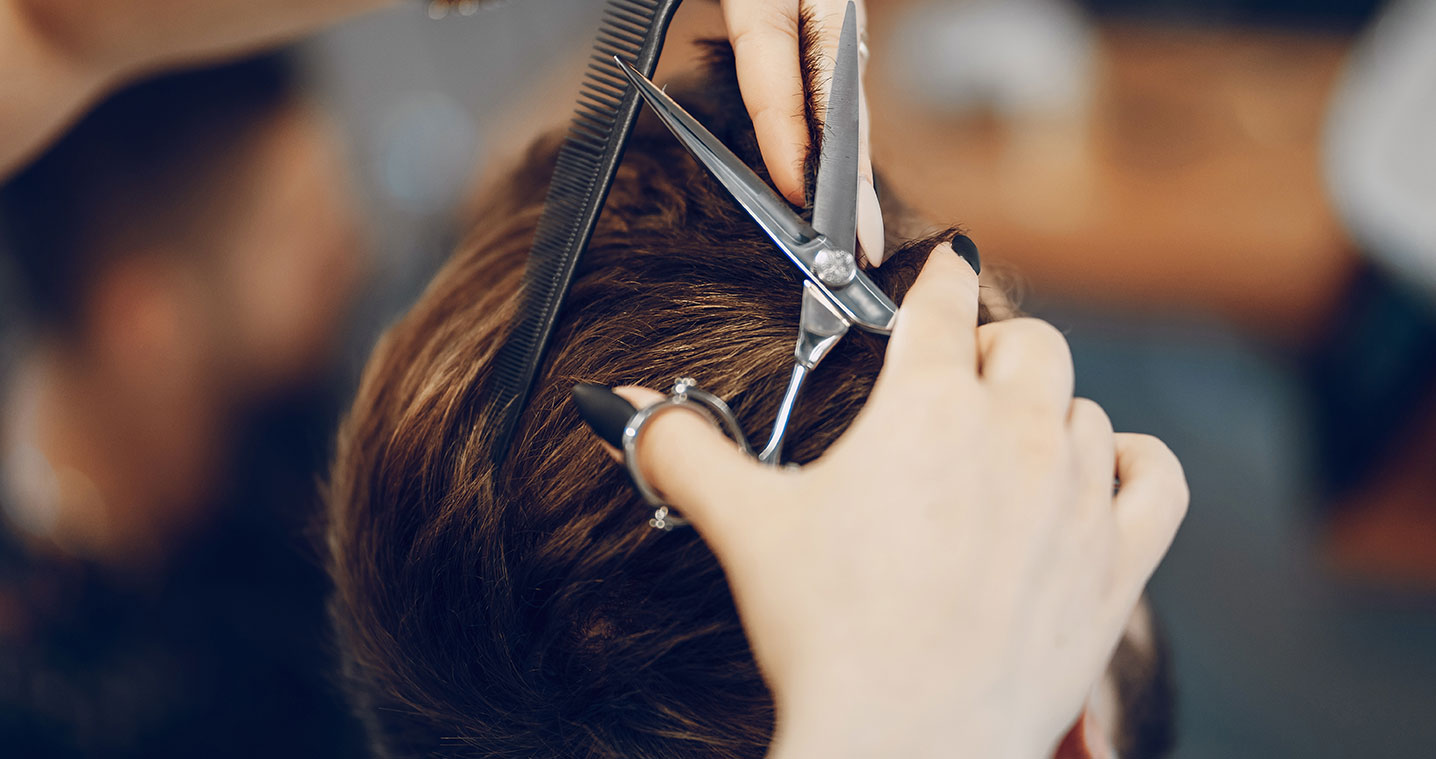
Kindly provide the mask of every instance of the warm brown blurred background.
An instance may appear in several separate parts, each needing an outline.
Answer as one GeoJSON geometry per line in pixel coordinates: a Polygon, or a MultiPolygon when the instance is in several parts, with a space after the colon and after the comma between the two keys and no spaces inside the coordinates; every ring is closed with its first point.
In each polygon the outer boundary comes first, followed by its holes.
{"type": "MultiPolygon", "coordinates": [[[[874,161],[889,186],[936,223],[963,223],[982,249],[987,270],[1019,285],[1026,309],[1063,327],[1073,345],[1081,393],[1102,402],[1119,428],[1160,434],[1183,459],[1193,488],[1192,512],[1152,590],[1175,650],[1181,706],[1180,759],[1428,757],[1436,737],[1436,337],[1436,3],[1429,0],[869,0],[874,161]]],[[[325,670],[320,577],[308,529],[332,424],[379,329],[411,301],[468,225],[470,201],[536,134],[565,122],[601,5],[593,0],[528,0],[435,21],[416,5],[350,22],[279,57],[241,63],[122,97],[5,190],[12,234],[0,262],[0,388],[5,398],[0,433],[0,730],[24,756],[167,755],[353,755],[359,742],[325,670]],[[85,222],[47,225],[43,211],[61,208],[85,222]]],[[[692,39],[723,34],[717,4],[690,0],[676,21],[658,79],[689,67],[692,39]]]]}

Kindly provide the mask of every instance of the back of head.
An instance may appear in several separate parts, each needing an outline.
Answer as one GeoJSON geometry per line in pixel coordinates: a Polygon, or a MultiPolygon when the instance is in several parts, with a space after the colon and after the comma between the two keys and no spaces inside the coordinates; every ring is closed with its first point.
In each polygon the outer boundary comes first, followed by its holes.
{"type": "MultiPolygon", "coordinates": [[[[541,142],[481,218],[478,232],[445,267],[413,310],[383,338],[368,366],[352,412],[341,430],[329,487],[329,545],[336,592],[332,607],[356,704],[383,756],[657,757],[761,757],[772,733],[772,701],[752,659],[719,564],[692,530],[660,533],[650,528],[642,501],[576,416],[567,395],[576,382],[664,387],[684,375],[728,400],[752,438],[768,432],[791,370],[801,288],[799,275],[730,198],[661,126],[644,114],[630,144],[504,467],[491,465],[492,409],[486,404],[492,360],[515,313],[522,270],[554,161],[556,142],[541,142]]],[[[850,334],[814,375],[794,416],[789,455],[798,462],[813,460],[842,433],[862,405],[881,367],[886,342],[869,334],[850,334]]],[[[709,78],[675,97],[757,171],[764,172],[726,49],[718,52],[709,78]]],[[[931,249],[951,232],[902,245],[873,277],[887,292],[900,299],[931,249]]]]}

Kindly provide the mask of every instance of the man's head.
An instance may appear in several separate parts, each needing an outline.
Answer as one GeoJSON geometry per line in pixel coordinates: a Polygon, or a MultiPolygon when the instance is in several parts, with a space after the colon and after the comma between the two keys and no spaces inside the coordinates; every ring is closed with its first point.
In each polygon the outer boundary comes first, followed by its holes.
{"type": "Polygon", "coordinates": [[[0,187],[0,263],[15,275],[28,333],[0,443],[6,490],[34,495],[9,499],[8,511],[23,525],[44,525],[43,535],[85,556],[115,558],[159,554],[158,545],[191,528],[216,484],[241,412],[269,396],[314,380],[358,283],[361,259],[347,181],[335,136],[318,112],[303,102],[286,62],[269,57],[161,76],[126,88],[99,105],[33,163],[0,187]]]}
{"type": "MultiPolygon", "coordinates": [[[[329,547],[336,592],[332,607],[355,700],[383,755],[762,757],[772,733],[772,703],[742,633],[720,566],[694,532],[651,530],[642,501],[582,425],[567,398],[575,382],[662,387],[685,375],[729,401],[751,438],[764,439],[788,379],[798,318],[801,277],[734,202],[656,121],[644,117],[636,130],[503,468],[491,464],[492,409],[486,404],[493,358],[515,313],[522,270],[554,161],[554,142],[541,143],[481,218],[478,232],[445,267],[413,310],[381,340],[341,434],[329,491],[329,547]]],[[[789,432],[789,458],[801,463],[815,458],[841,435],[860,409],[882,366],[885,342],[869,334],[850,334],[810,380],[789,432]]],[[[674,96],[754,169],[764,172],[726,53],[708,78],[674,96]]],[[[896,202],[886,197],[890,256],[873,278],[899,301],[931,249],[954,233],[899,241],[913,222],[898,218],[896,202]]],[[[983,321],[1009,310],[999,293],[986,293],[983,321]]]]}
{"type": "Polygon", "coordinates": [[[258,384],[280,384],[306,371],[328,335],[355,282],[355,226],[334,141],[321,118],[299,98],[290,67],[283,58],[269,57],[161,76],[128,87],[100,103],[53,146],[0,188],[0,250],[11,260],[28,322],[42,340],[95,356],[142,358],[155,368],[203,352],[208,381],[227,376],[258,384]]]}

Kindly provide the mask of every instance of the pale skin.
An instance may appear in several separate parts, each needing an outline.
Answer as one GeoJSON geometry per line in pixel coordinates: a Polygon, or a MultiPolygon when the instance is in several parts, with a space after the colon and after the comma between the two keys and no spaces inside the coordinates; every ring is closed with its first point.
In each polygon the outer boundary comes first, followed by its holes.
{"type": "MultiPolygon", "coordinates": [[[[1180,463],[1159,440],[1145,435],[1116,434],[1100,406],[1073,396],[1073,367],[1061,333],[1042,321],[1021,318],[977,327],[977,276],[949,247],[939,247],[906,297],[880,378],[865,408],[848,432],[821,459],[794,472],[767,468],[742,455],[708,422],[687,410],[658,415],[640,439],[640,465],[652,482],[695,527],[723,563],[754,652],[780,710],[773,757],[965,756],[1004,759],[1045,759],[1077,718],[1185,513],[1189,496],[1180,463]]],[[[639,406],[659,398],[652,390],[626,387],[618,391],[639,406]]]]}
{"type": "MultiPolygon", "coordinates": [[[[801,206],[804,201],[803,161],[809,149],[799,55],[799,16],[805,10],[817,24],[820,48],[825,51],[836,50],[848,0],[724,0],[723,11],[735,57],[737,77],[764,161],[778,190],[792,202],[801,206]]],[[[861,252],[870,265],[881,265],[884,252],[884,226],[873,181],[866,93],[862,88],[859,145],[858,233],[861,252]]],[[[821,72],[817,80],[822,86],[831,81],[834,56],[826,53],[818,58],[821,72]]],[[[856,0],[859,40],[866,40],[867,14],[864,0],[856,0]]],[[[865,72],[868,57],[862,54],[860,61],[865,72]]]]}
{"type": "Polygon", "coordinates": [[[388,0],[133,0],[0,0],[0,179],[9,174],[47,144],[106,92],[143,73],[168,67],[233,56],[297,38],[338,19],[390,4],[388,0]]]}
{"type": "MultiPolygon", "coordinates": [[[[393,0],[0,0],[0,180],[31,158],[108,91],[141,74],[166,67],[232,56],[291,40],[348,16],[398,4],[393,0]]],[[[798,55],[798,0],[726,0],[722,6],[735,52],[739,78],[766,164],[780,192],[799,205],[803,202],[801,162],[808,149],[798,55]]],[[[870,264],[881,263],[883,228],[874,187],[865,125],[860,147],[859,238],[870,264]]],[[[811,0],[805,5],[819,23],[824,50],[835,48],[847,0],[811,0]]],[[[860,29],[867,22],[863,5],[858,2],[860,29]]],[[[833,56],[825,56],[824,64],[831,69],[833,56]]]]}

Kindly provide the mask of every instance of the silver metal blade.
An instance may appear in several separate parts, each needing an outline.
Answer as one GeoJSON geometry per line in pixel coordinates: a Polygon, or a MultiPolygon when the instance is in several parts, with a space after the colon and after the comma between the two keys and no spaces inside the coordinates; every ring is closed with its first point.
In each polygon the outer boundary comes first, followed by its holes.
{"type": "MultiPolygon", "coordinates": [[[[622,59],[615,57],[617,64],[664,123],[685,146],[725,187],[759,224],[778,247],[800,270],[834,309],[853,325],[878,334],[889,334],[895,323],[897,306],[862,272],[856,271],[851,282],[841,287],[827,286],[818,273],[820,256],[826,251],[836,251],[839,244],[821,235],[800,217],[749,168],[680,106],[622,59]]],[[[856,240],[849,240],[843,254],[849,255],[856,240]]],[[[855,208],[855,197],[848,201],[855,208]]]]}
{"type": "Polygon", "coordinates": [[[643,98],[678,139],[713,175],[781,248],[792,257],[795,249],[817,238],[817,232],[799,216],[762,179],[669,96],[616,55],[615,60],[643,98]]]}
{"type": "Polygon", "coordinates": [[[855,3],[849,1],[845,14],[826,111],[821,154],[814,198],[813,226],[836,245],[856,254],[856,210],[858,179],[859,124],[859,80],[860,74],[855,3]]]}
{"type": "Polygon", "coordinates": [[[795,360],[810,369],[815,368],[839,340],[845,335],[849,328],[849,322],[821,293],[818,287],[810,282],[805,282],[800,315],[799,338],[795,348],[795,360]]]}
{"type": "Polygon", "coordinates": [[[849,330],[849,323],[822,294],[818,286],[805,281],[800,320],[799,337],[795,347],[795,364],[788,387],[782,400],[769,441],[758,457],[760,462],[772,465],[779,464],[792,412],[800,396],[806,378],[849,330]]]}

